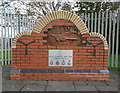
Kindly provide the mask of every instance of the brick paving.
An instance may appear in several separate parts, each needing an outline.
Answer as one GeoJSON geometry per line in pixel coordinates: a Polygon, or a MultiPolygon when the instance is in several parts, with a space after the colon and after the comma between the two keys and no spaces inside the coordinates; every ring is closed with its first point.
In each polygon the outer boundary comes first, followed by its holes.
{"type": "Polygon", "coordinates": [[[118,89],[118,84],[119,78],[118,80],[119,75],[118,71],[114,70],[110,70],[110,81],[42,81],[36,80],[38,81],[32,80],[11,80],[9,79],[10,75],[9,75],[11,67],[12,66],[9,65],[5,66],[0,66],[0,71],[3,71],[1,72],[0,73],[0,91],[95,91],[95,93],[102,93],[104,91],[112,91],[112,93],[120,91],[118,89]],[[1,77],[2,74],[2,79],[1,77]],[[2,86],[2,90],[1,88],[2,86]]]}

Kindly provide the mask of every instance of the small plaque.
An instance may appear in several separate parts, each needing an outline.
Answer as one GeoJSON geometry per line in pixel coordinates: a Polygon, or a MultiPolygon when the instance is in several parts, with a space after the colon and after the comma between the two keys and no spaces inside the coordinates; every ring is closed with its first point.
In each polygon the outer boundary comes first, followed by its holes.
{"type": "Polygon", "coordinates": [[[49,50],[48,64],[50,66],[73,66],[73,50],[49,50]]]}

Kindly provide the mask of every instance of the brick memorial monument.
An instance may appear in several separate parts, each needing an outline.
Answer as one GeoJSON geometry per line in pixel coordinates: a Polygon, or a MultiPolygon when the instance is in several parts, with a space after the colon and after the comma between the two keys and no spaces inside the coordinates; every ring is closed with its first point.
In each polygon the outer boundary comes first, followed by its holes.
{"type": "Polygon", "coordinates": [[[13,41],[12,56],[12,67],[10,75],[10,78],[14,80],[14,79],[19,80],[96,80],[100,81],[105,80],[109,80],[109,71],[107,70],[108,56],[108,45],[105,37],[102,35],[98,33],[89,33],[89,31],[84,22],[76,15],[69,12],[63,11],[54,11],[56,12],[49,13],[44,16],[38,21],[32,31],[25,31],[20,33],[15,36],[13,41]]]}

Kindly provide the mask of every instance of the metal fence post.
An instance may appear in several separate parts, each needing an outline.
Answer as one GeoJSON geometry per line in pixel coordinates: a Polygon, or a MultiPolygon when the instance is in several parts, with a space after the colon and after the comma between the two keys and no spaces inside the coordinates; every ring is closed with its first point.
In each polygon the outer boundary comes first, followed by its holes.
{"type": "Polygon", "coordinates": [[[109,33],[108,46],[109,44],[108,53],[108,61],[109,59],[108,63],[109,61],[108,66],[111,66],[110,58],[111,54],[111,47],[112,49],[111,44],[111,29],[112,21],[111,23],[112,19],[111,21],[112,17],[112,12],[110,10],[109,15],[109,33]]]}
{"type": "Polygon", "coordinates": [[[20,15],[18,13],[18,31],[20,34],[20,15]]]}
{"type": "Polygon", "coordinates": [[[118,9],[117,22],[117,31],[116,44],[116,63],[115,67],[120,67],[120,62],[119,64],[120,60],[118,60],[118,52],[119,48],[118,50],[119,46],[119,33],[120,29],[119,28],[120,24],[119,26],[120,22],[120,8],[118,9]]]}

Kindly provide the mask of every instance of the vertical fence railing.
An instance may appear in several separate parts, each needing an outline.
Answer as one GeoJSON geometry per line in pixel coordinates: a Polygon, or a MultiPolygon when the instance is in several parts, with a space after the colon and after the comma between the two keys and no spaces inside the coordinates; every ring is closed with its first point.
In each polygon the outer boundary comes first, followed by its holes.
{"type": "Polygon", "coordinates": [[[96,32],[102,34],[107,39],[109,47],[108,52],[108,65],[111,67],[118,67],[120,64],[120,55],[118,51],[119,51],[119,39],[120,35],[119,34],[120,30],[119,26],[120,22],[120,9],[117,14],[115,10],[114,12],[111,11],[107,12],[109,11],[94,13],[89,13],[85,15],[86,14],[79,15],[81,19],[85,22],[89,30],[89,32],[96,32]],[[86,17],[82,17],[82,15],[88,16],[86,17]]]}
{"type": "Polygon", "coordinates": [[[117,18],[117,36],[116,36],[116,67],[117,67],[117,64],[118,64],[118,67],[120,67],[120,63],[119,62],[120,62],[120,59],[118,60],[119,37],[120,38],[119,33],[120,32],[120,28],[119,27],[120,27],[119,23],[120,24],[120,9],[118,13],[119,13],[117,18]],[[119,63],[119,64],[118,63],[119,63]]]}
{"type": "MultiPolygon", "coordinates": [[[[108,59],[110,60],[111,52],[111,47],[112,49],[111,44],[111,33],[112,29],[111,31],[112,21],[111,23],[112,19],[111,21],[112,16],[112,12],[110,10],[110,13],[109,18],[110,16],[109,21],[109,37],[108,42],[109,40],[108,45],[109,45],[108,48],[109,46],[108,51],[108,59]]],[[[110,66],[111,65],[109,60],[108,66],[109,65],[110,66]]]]}
{"type": "Polygon", "coordinates": [[[1,13],[1,43],[0,41],[1,45],[1,49],[0,47],[1,51],[0,50],[1,54],[0,52],[0,59],[1,57],[0,61],[1,60],[3,66],[3,58],[4,60],[3,55],[3,13],[1,13]]]}
{"type": "MultiPolygon", "coordinates": [[[[118,59],[120,56],[118,52],[119,42],[119,32],[120,30],[119,25],[120,17],[119,19],[120,14],[120,10],[117,14],[117,16],[114,12],[108,11],[110,12],[106,11],[105,12],[87,13],[83,13],[79,15],[81,19],[85,22],[89,30],[89,32],[96,32],[101,34],[105,36],[107,39],[109,45],[108,56],[108,61],[109,59],[108,65],[112,67],[118,67],[118,63],[120,62],[118,59]]],[[[11,45],[12,40],[16,34],[21,32],[24,31],[32,31],[33,28],[35,24],[38,20],[38,19],[31,18],[27,15],[8,14],[2,13],[1,12],[0,16],[1,23],[0,26],[0,59],[0,64],[1,62],[3,66],[4,65],[11,64],[11,49],[12,51],[11,45]]]]}
{"type": "Polygon", "coordinates": [[[0,64],[4,65],[11,64],[12,62],[12,41],[15,36],[16,35],[21,32],[26,30],[31,31],[32,31],[32,29],[35,24],[35,22],[36,20],[32,18],[30,19],[28,19],[28,15],[23,15],[13,14],[1,13],[0,16],[0,64]],[[31,22],[32,20],[32,23],[31,22]],[[32,28],[31,26],[32,25],[32,28]]]}
{"type": "Polygon", "coordinates": [[[97,12],[93,13],[89,13],[85,15],[84,12],[81,16],[81,14],[79,15],[81,19],[85,22],[89,30],[89,32],[96,32],[102,34],[107,39],[109,47],[108,52],[108,65],[111,67],[118,67],[120,64],[120,55],[118,51],[119,49],[119,40],[120,34],[119,36],[120,29],[119,25],[120,21],[120,9],[117,14],[115,10],[114,12],[110,11],[101,12],[95,13],[97,12]],[[82,16],[83,15],[85,16],[82,16]],[[85,17],[86,16],[88,17],[85,17]]]}

